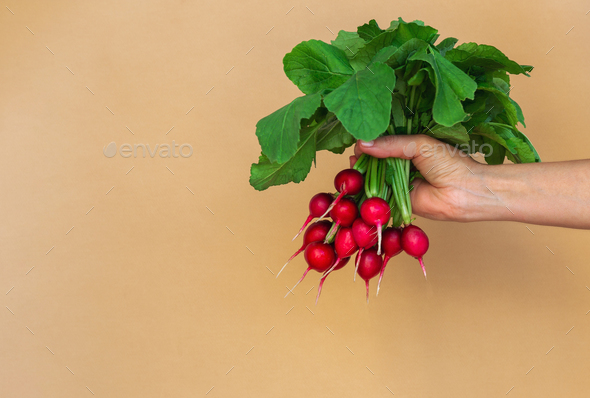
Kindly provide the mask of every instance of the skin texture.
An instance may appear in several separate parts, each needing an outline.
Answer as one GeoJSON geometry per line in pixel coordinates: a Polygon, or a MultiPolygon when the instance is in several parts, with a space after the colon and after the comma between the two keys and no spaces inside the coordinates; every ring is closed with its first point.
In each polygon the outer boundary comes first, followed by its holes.
{"type": "Polygon", "coordinates": [[[351,167],[363,152],[379,158],[394,157],[410,159],[425,178],[413,180],[414,189],[410,193],[413,213],[429,219],[464,222],[483,221],[514,221],[533,224],[585,229],[590,229],[590,160],[520,164],[487,165],[478,162],[459,150],[425,135],[398,136],[381,137],[368,143],[358,141],[355,147],[355,156],[350,157],[351,167]]]}

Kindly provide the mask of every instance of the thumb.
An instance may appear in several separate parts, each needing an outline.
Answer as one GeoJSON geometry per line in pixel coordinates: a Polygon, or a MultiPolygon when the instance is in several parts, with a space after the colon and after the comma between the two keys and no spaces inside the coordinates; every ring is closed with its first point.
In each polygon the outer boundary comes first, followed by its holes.
{"type": "Polygon", "coordinates": [[[405,159],[414,159],[421,156],[425,153],[428,153],[433,146],[441,142],[431,137],[421,134],[416,135],[391,135],[380,137],[374,140],[367,142],[359,140],[356,151],[363,153],[379,158],[395,157],[405,159]]]}

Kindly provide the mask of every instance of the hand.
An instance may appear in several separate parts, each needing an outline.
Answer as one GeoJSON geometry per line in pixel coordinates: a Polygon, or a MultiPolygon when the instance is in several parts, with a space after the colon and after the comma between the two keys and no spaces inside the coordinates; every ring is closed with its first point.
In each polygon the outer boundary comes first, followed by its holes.
{"type": "Polygon", "coordinates": [[[482,218],[478,204],[482,205],[491,200],[491,193],[486,193],[485,186],[480,176],[483,166],[458,149],[426,135],[393,135],[381,137],[371,142],[358,141],[354,148],[355,156],[350,156],[351,168],[359,156],[363,153],[379,158],[395,157],[406,159],[410,159],[425,179],[415,178],[412,184],[414,187],[410,193],[413,213],[426,218],[438,220],[467,221],[475,221],[482,218]]]}

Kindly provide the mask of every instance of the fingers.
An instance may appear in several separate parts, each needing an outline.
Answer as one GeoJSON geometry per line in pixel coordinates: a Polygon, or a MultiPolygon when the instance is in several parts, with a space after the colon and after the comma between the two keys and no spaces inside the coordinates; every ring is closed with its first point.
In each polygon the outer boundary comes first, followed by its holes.
{"type": "Polygon", "coordinates": [[[422,153],[440,142],[430,137],[421,135],[394,135],[381,137],[369,142],[359,141],[355,147],[355,155],[359,156],[361,152],[369,155],[380,158],[395,157],[405,159],[413,159],[422,155],[422,153]]]}
{"type": "Polygon", "coordinates": [[[353,168],[357,160],[357,157],[355,156],[350,156],[349,158],[350,164],[350,168],[353,168]]]}
{"type": "Polygon", "coordinates": [[[359,142],[361,141],[357,141],[354,147],[354,153],[356,158],[358,159],[362,153],[363,153],[361,147],[360,149],[359,142]]]}

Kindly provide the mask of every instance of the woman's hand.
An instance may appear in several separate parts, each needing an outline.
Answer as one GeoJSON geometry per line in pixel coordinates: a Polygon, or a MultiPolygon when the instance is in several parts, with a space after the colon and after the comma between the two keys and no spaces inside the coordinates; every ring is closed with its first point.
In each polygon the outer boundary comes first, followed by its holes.
{"type": "Polygon", "coordinates": [[[410,159],[423,176],[424,180],[417,178],[411,183],[414,187],[410,193],[413,213],[423,217],[439,220],[468,221],[475,221],[483,217],[478,210],[477,202],[483,204],[494,199],[492,193],[487,191],[480,177],[482,165],[472,159],[465,153],[456,148],[425,135],[392,135],[379,138],[370,142],[358,141],[355,147],[355,156],[350,156],[351,168],[362,153],[381,158],[394,157],[406,159],[410,159]]]}

